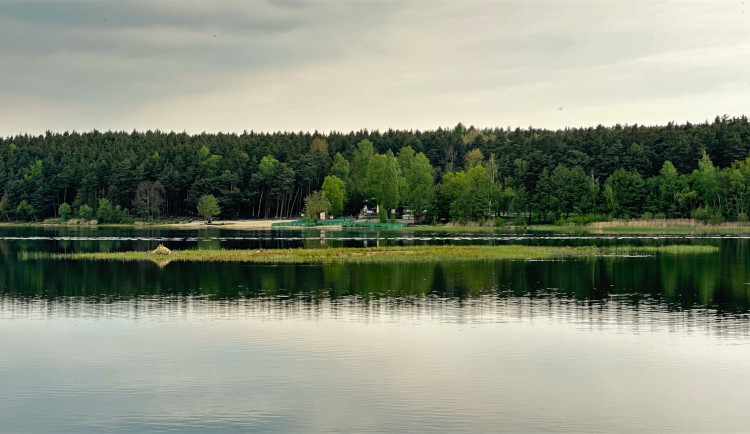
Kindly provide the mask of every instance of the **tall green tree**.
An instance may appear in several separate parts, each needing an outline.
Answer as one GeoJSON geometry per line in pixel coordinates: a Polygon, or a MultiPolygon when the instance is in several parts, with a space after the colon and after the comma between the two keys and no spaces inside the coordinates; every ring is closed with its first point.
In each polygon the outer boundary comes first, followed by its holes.
{"type": "Polygon", "coordinates": [[[351,174],[351,177],[353,185],[352,195],[360,200],[368,194],[369,187],[366,181],[370,159],[375,154],[373,144],[369,139],[364,139],[357,143],[356,148],[354,151],[351,174]]]}
{"type": "Polygon", "coordinates": [[[162,212],[165,202],[165,193],[164,188],[158,181],[154,182],[148,181],[143,181],[138,184],[133,202],[133,206],[136,212],[140,215],[151,219],[155,216],[160,216],[162,212]]]}
{"type": "Polygon", "coordinates": [[[400,204],[400,192],[403,181],[401,170],[398,161],[390,150],[385,154],[375,154],[370,158],[367,169],[367,174],[365,180],[370,195],[374,198],[379,207],[379,214],[381,221],[385,221],[390,212],[400,204]]]}
{"type": "Polygon", "coordinates": [[[669,161],[665,161],[661,169],[657,178],[657,182],[659,195],[659,201],[656,211],[660,213],[664,213],[666,217],[670,218],[679,217],[681,213],[678,199],[678,195],[688,189],[687,179],[678,173],[674,165],[669,161]]]}
{"type": "Polygon", "coordinates": [[[693,189],[697,192],[700,199],[705,207],[717,205],[720,197],[720,185],[718,171],[704,150],[701,158],[698,163],[698,169],[691,174],[690,179],[693,189]]]}
{"type": "Polygon", "coordinates": [[[331,202],[331,207],[327,210],[330,214],[339,215],[343,210],[346,199],[346,184],[340,179],[333,175],[328,175],[325,179],[322,185],[322,189],[323,195],[331,202]]]}
{"type": "Polygon", "coordinates": [[[435,196],[434,178],[433,177],[434,169],[425,155],[420,152],[408,158],[401,159],[401,153],[399,156],[402,172],[404,176],[404,187],[402,190],[404,195],[402,200],[414,214],[416,221],[420,221],[426,214],[434,212],[435,196]]]}
{"type": "Polygon", "coordinates": [[[469,170],[474,167],[483,163],[484,159],[482,152],[478,148],[474,148],[466,154],[464,158],[464,162],[466,170],[469,170]]]}
{"type": "Polygon", "coordinates": [[[606,180],[604,193],[609,209],[613,216],[624,218],[633,218],[641,215],[646,193],[645,188],[646,184],[641,175],[635,171],[628,171],[624,169],[618,169],[606,180]]]}
{"type": "Polygon", "coordinates": [[[201,215],[210,223],[212,218],[219,215],[221,213],[221,209],[215,196],[209,194],[201,196],[197,204],[197,212],[201,215]]]}

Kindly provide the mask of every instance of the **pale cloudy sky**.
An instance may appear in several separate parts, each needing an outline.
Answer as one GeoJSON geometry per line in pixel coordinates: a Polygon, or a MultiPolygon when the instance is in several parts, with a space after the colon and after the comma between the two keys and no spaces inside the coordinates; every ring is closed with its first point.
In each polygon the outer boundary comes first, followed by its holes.
{"type": "Polygon", "coordinates": [[[618,1],[596,0],[566,1],[321,1],[223,0],[187,1],[168,0],[76,1],[0,0],[0,135],[62,131],[157,129],[181,131],[345,131],[363,129],[432,129],[461,122],[483,127],[548,127],[701,121],[720,115],[750,114],[750,1],[618,1]]]}

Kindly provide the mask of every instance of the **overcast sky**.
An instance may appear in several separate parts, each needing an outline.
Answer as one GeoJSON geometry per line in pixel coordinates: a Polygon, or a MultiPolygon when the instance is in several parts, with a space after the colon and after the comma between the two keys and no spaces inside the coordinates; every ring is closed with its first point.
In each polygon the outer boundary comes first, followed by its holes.
{"type": "Polygon", "coordinates": [[[346,131],[362,129],[429,129],[461,123],[482,127],[548,127],[638,124],[712,120],[716,115],[750,115],[750,1],[606,1],[308,1],[70,1],[0,1],[0,135],[64,131],[156,129],[182,131],[346,131]]]}

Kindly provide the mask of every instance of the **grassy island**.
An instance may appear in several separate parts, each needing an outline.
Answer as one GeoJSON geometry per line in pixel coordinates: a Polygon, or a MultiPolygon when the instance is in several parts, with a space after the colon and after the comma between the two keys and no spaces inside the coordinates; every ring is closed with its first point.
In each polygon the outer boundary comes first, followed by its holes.
{"type": "Polygon", "coordinates": [[[703,245],[629,246],[600,247],[594,246],[570,247],[532,246],[514,246],[412,246],[368,248],[275,249],[269,250],[187,250],[175,251],[168,255],[157,255],[141,252],[80,253],[66,254],[26,253],[24,259],[46,258],[76,260],[135,261],[152,261],[156,263],[163,263],[177,261],[222,262],[282,263],[324,263],[328,262],[367,263],[454,261],[493,260],[531,260],[619,256],[653,255],[660,254],[678,255],[709,254],[718,252],[718,247],[703,245]]]}

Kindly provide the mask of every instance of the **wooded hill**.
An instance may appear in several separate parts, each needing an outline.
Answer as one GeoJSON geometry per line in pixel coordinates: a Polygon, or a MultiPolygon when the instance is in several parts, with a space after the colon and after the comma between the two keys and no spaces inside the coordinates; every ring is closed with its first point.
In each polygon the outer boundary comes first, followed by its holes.
{"type": "Polygon", "coordinates": [[[416,211],[417,217],[430,221],[437,219],[483,220],[509,212],[536,221],[548,221],[576,214],[605,213],[620,217],[639,217],[644,213],[673,217],[692,216],[716,221],[746,219],[750,202],[746,193],[750,185],[750,124],[746,117],[732,118],[724,117],[710,123],[657,126],[623,126],[567,129],[555,131],[540,129],[477,129],[459,124],[455,128],[426,131],[361,131],[346,133],[294,133],[190,134],[158,131],[124,132],[49,133],[41,136],[21,135],[0,139],[0,211],[4,219],[37,220],[57,216],[63,203],[70,204],[70,214],[97,214],[103,203],[109,214],[99,213],[103,220],[118,221],[131,217],[194,216],[200,196],[211,194],[217,198],[224,217],[287,217],[299,215],[309,194],[322,189],[334,214],[355,215],[367,199],[387,209],[402,207],[416,211]]]}

